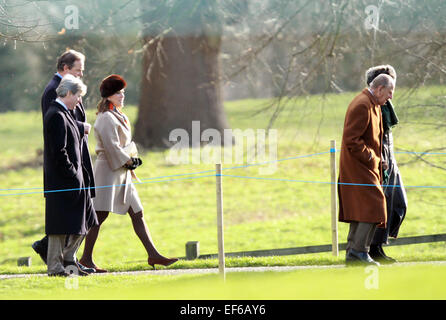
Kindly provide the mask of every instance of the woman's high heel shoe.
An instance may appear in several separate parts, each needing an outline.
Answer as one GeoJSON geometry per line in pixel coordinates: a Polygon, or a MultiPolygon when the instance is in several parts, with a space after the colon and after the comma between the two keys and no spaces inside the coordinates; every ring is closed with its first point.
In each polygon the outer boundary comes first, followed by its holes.
{"type": "Polygon", "coordinates": [[[159,265],[168,266],[178,261],[178,258],[150,258],[149,256],[148,260],[148,264],[153,267],[154,270],[157,263],[159,265]]]}

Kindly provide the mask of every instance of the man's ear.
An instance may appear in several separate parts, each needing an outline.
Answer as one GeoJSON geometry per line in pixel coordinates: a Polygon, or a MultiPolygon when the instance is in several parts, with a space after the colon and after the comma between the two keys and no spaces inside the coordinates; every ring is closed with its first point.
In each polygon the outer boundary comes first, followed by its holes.
{"type": "Polygon", "coordinates": [[[382,85],[378,86],[377,91],[380,95],[382,91],[384,87],[385,86],[382,85]]]}

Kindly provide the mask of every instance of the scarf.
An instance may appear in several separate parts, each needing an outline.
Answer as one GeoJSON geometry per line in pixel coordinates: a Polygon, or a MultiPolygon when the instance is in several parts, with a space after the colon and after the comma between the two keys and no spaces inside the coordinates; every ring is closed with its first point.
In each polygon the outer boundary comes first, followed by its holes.
{"type": "Polygon", "coordinates": [[[121,110],[121,108],[119,107],[114,106],[110,101],[109,103],[109,110],[112,111],[113,111],[120,115],[122,119],[125,123],[126,124],[128,125],[127,117],[125,115],[121,110]]]}
{"type": "Polygon", "coordinates": [[[398,124],[399,121],[394,109],[393,105],[389,99],[385,104],[381,106],[382,115],[383,119],[383,127],[385,132],[389,131],[391,128],[398,124]]]}

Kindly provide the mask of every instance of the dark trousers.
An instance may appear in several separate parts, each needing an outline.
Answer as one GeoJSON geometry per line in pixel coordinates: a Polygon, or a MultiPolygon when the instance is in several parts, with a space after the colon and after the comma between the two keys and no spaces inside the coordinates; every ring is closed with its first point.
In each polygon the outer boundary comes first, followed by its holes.
{"type": "MultiPolygon", "coordinates": [[[[90,192],[88,192],[87,207],[86,209],[87,213],[87,230],[88,230],[92,227],[98,224],[97,222],[97,218],[96,213],[93,207],[93,204],[91,198],[90,192]]],[[[46,235],[45,237],[40,240],[40,245],[43,251],[46,252],[48,251],[48,236],[46,235]]],[[[65,244],[66,246],[68,243],[68,236],[65,244]]]]}
{"type": "Polygon", "coordinates": [[[371,243],[376,230],[377,224],[373,223],[359,222],[354,221],[350,223],[349,233],[347,240],[347,246],[346,250],[353,249],[357,251],[364,252],[369,252],[371,243]]]}
{"type": "Polygon", "coordinates": [[[389,229],[390,224],[388,222],[386,228],[376,228],[376,230],[373,239],[371,243],[373,245],[379,245],[386,244],[388,243],[389,229]]]}

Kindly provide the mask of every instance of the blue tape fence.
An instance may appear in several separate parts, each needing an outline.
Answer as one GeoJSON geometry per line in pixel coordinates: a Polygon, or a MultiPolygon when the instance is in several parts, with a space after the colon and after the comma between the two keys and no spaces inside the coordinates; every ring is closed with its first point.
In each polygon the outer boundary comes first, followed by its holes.
{"type": "MultiPolygon", "coordinates": [[[[204,178],[216,176],[220,176],[243,179],[252,179],[270,181],[276,181],[302,183],[323,184],[332,184],[358,186],[377,186],[372,184],[330,182],[324,181],[311,181],[281,178],[263,177],[254,177],[225,174],[216,174],[214,169],[196,172],[186,173],[140,179],[141,182],[131,182],[134,184],[139,184],[156,183],[177,181],[204,178]],[[208,174],[212,172],[215,174],[208,174]]],[[[335,153],[341,151],[331,148],[330,151],[291,157],[270,161],[231,167],[221,169],[225,171],[246,168],[270,164],[280,162],[299,159],[312,157],[329,153],[335,153]]],[[[42,191],[43,187],[31,187],[29,188],[18,188],[0,189],[0,192],[10,191],[41,190],[39,191],[12,193],[0,194],[0,197],[37,194],[61,192],[89,189],[87,188],[79,188],[42,191]]],[[[446,153],[436,152],[394,152],[400,154],[435,155],[446,155],[446,153]]],[[[429,188],[446,189],[446,186],[431,186],[409,185],[405,185],[404,188],[429,188]]],[[[116,187],[126,185],[124,184],[120,185],[95,186],[95,189],[116,187]]],[[[383,187],[403,187],[400,185],[380,185],[383,187]]]]}

